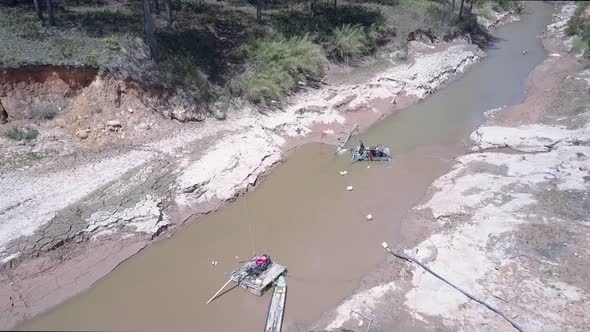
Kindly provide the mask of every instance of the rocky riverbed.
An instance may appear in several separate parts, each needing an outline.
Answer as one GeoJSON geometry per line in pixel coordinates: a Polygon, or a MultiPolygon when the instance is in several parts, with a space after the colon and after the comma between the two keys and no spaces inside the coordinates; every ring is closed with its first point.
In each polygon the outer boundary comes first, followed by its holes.
{"type": "MultiPolygon", "coordinates": [[[[562,7],[542,39],[549,57],[530,74],[525,101],[517,105],[487,112],[487,123],[472,133],[470,153],[458,158],[452,170],[434,182],[423,202],[415,207],[406,220],[407,224],[431,230],[431,235],[418,241],[392,245],[392,249],[416,258],[450,281],[504,312],[526,331],[585,330],[590,324],[588,298],[590,285],[585,277],[589,272],[588,255],[590,196],[590,113],[588,109],[588,71],[572,50],[564,29],[575,10],[575,3],[558,4],[562,7]]],[[[513,328],[506,320],[460,293],[414,264],[390,256],[378,270],[365,278],[361,289],[322,320],[318,328],[362,330],[361,326],[370,322],[375,330],[505,331],[513,328]]]]}
{"type": "MultiPolygon", "coordinates": [[[[485,55],[479,47],[461,38],[448,43],[419,40],[410,42],[410,61],[402,63],[392,63],[388,69],[357,84],[310,88],[295,97],[281,111],[263,112],[248,105],[234,105],[235,111],[228,112],[226,120],[184,124],[161,120],[153,110],[144,106],[140,89],[132,85],[124,87],[110,77],[96,76],[92,81],[72,88],[65,84],[56,84],[67,90],[68,99],[63,114],[30,123],[15,121],[40,131],[36,140],[15,142],[0,136],[0,146],[3,150],[0,184],[4,191],[0,199],[0,245],[1,277],[0,327],[9,328],[19,321],[33,316],[89,287],[129,257],[137,253],[152,241],[171,236],[187,220],[212,211],[254,187],[261,177],[284,158],[286,151],[296,145],[312,141],[341,143],[355,123],[364,129],[388,114],[423,99],[476,63],[485,55]]],[[[4,94],[11,96],[5,106],[10,113],[19,96],[13,89],[27,83],[3,84],[4,94]]],[[[47,96],[61,93],[40,81],[30,90],[47,96]]],[[[177,118],[190,111],[179,107],[168,111],[177,118]]],[[[55,85],[64,75],[50,74],[48,84],[55,85]]]]}

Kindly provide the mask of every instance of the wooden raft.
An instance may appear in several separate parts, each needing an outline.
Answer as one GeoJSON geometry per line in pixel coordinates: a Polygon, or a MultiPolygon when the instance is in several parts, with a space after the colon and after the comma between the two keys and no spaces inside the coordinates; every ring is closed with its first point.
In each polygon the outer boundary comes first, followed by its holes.
{"type": "Polygon", "coordinates": [[[267,290],[272,286],[274,281],[280,276],[287,273],[287,268],[277,263],[273,263],[264,271],[258,276],[251,274],[249,268],[250,264],[247,264],[243,267],[238,269],[232,273],[230,279],[241,287],[246,289],[255,295],[262,296],[266,290],[267,290]]]}

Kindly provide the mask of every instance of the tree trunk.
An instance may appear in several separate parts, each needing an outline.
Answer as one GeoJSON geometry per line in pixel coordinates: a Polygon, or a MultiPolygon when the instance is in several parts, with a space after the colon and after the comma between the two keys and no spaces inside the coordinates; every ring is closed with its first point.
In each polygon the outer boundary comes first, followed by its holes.
{"type": "Polygon", "coordinates": [[[44,26],[45,22],[42,12],[41,7],[39,3],[39,0],[33,0],[35,8],[35,11],[37,16],[44,26]]]}
{"type": "Polygon", "coordinates": [[[447,6],[447,2],[445,1],[442,3],[443,7],[442,14],[441,25],[445,26],[444,25],[446,21],[448,13],[447,6]]]}
{"type": "Polygon", "coordinates": [[[472,13],[472,11],[475,0],[471,0],[470,5],[469,12],[472,13]]]}
{"type": "Polygon", "coordinates": [[[262,22],[262,14],[263,0],[257,0],[256,16],[256,20],[258,24],[261,24],[262,22]]]}
{"type": "Polygon", "coordinates": [[[0,124],[4,124],[8,122],[8,114],[2,104],[1,99],[0,102],[0,124]]]}
{"type": "Polygon", "coordinates": [[[333,3],[333,9],[336,10],[337,6],[337,0],[334,0],[333,3]]]}
{"type": "Polygon", "coordinates": [[[461,0],[460,8],[459,17],[460,19],[462,16],[464,5],[464,0],[461,0]]]}
{"type": "Polygon", "coordinates": [[[159,13],[159,2],[158,0],[154,0],[154,12],[157,16],[159,13]]]}
{"type": "Polygon", "coordinates": [[[167,24],[168,28],[172,28],[173,21],[172,12],[172,5],[171,0],[164,0],[165,10],[166,14],[167,24]]]}
{"type": "Polygon", "coordinates": [[[47,10],[48,16],[48,20],[49,26],[54,26],[55,24],[53,9],[53,0],[46,0],[47,10]]]}
{"type": "Polygon", "coordinates": [[[451,13],[451,18],[453,13],[454,15],[455,7],[455,0],[452,0],[451,11],[452,15],[451,13]]]}
{"type": "Polygon", "coordinates": [[[156,48],[156,41],[154,31],[154,25],[150,10],[150,0],[143,0],[144,24],[144,33],[145,41],[148,46],[150,50],[150,55],[151,59],[155,62],[157,61],[156,48]]]}
{"type": "Polygon", "coordinates": [[[315,17],[317,13],[317,0],[311,0],[309,1],[310,15],[313,17],[315,17]]]}

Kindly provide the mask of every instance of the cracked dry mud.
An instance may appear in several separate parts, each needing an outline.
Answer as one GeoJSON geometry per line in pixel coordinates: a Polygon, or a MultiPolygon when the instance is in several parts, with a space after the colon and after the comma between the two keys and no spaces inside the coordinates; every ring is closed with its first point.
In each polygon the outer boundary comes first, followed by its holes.
{"type": "Polygon", "coordinates": [[[120,107],[109,105],[114,99],[106,93],[118,85],[109,78],[99,77],[81,87],[65,107],[65,113],[48,123],[56,126],[39,125],[39,139],[32,143],[19,144],[0,137],[0,146],[3,150],[0,184],[4,192],[0,199],[0,277],[5,281],[0,288],[0,328],[9,328],[21,319],[30,317],[89,287],[123,261],[139,251],[152,240],[171,235],[190,217],[211,212],[256,184],[258,179],[283,158],[283,153],[295,145],[310,141],[336,143],[345,137],[355,122],[364,129],[385,115],[422,99],[481,59],[485,54],[477,47],[461,39],[428,47],[413,41],[409,47],[429,49],[426,53],[415,51],[411,63],[394,66],[361,84],[332,86],[308,90],[294,97],[283,111],[264,114],[246,105],[236,105],[241,109],[229,114],[226,121],[181,124],[162,120],[135,99],[124,99],[120,107]],[[121,123],[120,130],[98,130],[90,126],[104,125],[110,118],[101,119],[95,114],[106,114],[121,123]],[[78,128],[68,128],[69,123],[90,131],[85,143],[75,137],[78,128]],[[103,98],[108,105],[98,105],[103,98]],[[146,119],[142,124],[136,120],[142,117],[146,119]]]}

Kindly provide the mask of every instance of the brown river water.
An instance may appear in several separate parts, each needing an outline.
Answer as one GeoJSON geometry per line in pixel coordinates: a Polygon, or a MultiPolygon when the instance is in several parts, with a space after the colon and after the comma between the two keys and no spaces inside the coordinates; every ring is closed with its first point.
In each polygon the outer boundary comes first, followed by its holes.
{"type": "MultiPolygon", "coordinates": [[[[499,39],[488,51],[488,56],[459,79],[419,104],[390,116],[368,130],[362,137],[367,144],[380,143],[390,147],[395,156],[390,164],[351,163],[349,154],[336,157],[334,146],[310,144],[298,148],[253,191],[180,231],[170,240],[159,241],[123,264],[92,288],[57,307],[21,325],[20,329],[56,330],[199,331],[263,331],[271,293],[257,297],[240,288],[231,289],[207,306],[206,301],[227,279],[227,273],[238,266],[237,261],[249,258],[253,252],[270,254],[274,260],[289,267],[285,324],[288,330],[306,330],[327,311],[353,292],[362,277],[383,261],[385,254],[379,243],[385,239],[392,245],[402,245],[409,235],[401,229],[409,230],[412,226],[402,224],[404,214],[423,197],[433,180],[448,171],[454,157],[462,153],[469,133],[484,121],[483,112],[493,108],[517,103],[523,98],[527,74],[546,57],[538,37],[550,22],[553,6],[539,3],[527,3],[533,14],[524,15],[522,21],[508,24],[493,33],[499,39]],[[365,215],[371,213],[374,221],[365,221],[365,215]],[[348,175],[340,177],[340,170],[348,170],[348,175]],[[355,188],[350,192],[344,190],[349,184],[355,188]],[[220,262],[216,266],[210,265],[213,260],[220,262]]],[[[409,233],[416,237],[419,229],[409,233]]]]}

